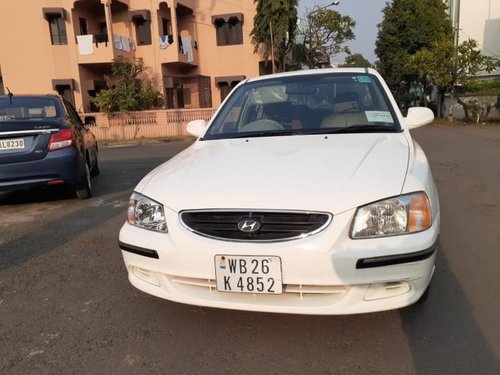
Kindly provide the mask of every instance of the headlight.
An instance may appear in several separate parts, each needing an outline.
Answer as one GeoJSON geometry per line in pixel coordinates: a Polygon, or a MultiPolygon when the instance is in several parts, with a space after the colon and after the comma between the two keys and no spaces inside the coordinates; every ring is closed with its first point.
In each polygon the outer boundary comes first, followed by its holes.
{"type": "Polygon", "coordinates": [[[134,191],[130,199],[127,214],[127,220],[130,224],[147,229],[160,232],[167,232],[167,227],[163,205],[134,191]]]}
{"type": "Polygon", "coordinates": [[[351,232],[352,239],[381,237],[397,235],[422,231],[428,229],[432,223],[431,211],[428,197],[423,191],[391,198],[377,202],[358,208],[355,214],[351,232]]]}

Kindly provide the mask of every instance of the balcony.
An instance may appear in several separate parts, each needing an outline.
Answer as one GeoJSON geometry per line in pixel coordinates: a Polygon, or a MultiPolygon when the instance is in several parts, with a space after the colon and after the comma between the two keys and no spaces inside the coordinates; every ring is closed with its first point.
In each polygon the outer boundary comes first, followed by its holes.
{"type": "Polygon", "coordinates": [[[161,64],[179,64],[191,66],[198,66],[199,62],[197,43],[189,38],[184,39],[186,43],[192,46],[190,47],[182,48],[182,44],[180,38],[174,39],[169,44],[168,36],[164,36],[165,42],[160,42],[160,49],[159,56],[161,64]]]}
{"type": "Polygon", "coordinates": [[[77,36],[78,43],[77,50],[78,57],[77,58],[79,64],[111,63],[117,57],[122,56],[131,59],[135,58],[135,47],[134,43],[130,38],[118,35],[114,35],[113,42],[108,41],[107,35],[89,35],[85,36],[77,36]],[[90,43],[89,39],[92,39],[92,43],[90,43]]]}

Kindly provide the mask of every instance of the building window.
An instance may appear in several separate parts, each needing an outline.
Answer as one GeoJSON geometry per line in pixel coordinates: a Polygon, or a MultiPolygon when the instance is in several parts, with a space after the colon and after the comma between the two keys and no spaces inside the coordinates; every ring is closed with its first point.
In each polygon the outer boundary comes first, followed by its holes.
{"type": "Polygon", "coordinates": [[[243,74],[239,76],[215,77],[215,82],[216,86],[218,86],[220,91],[221,103],[229,94],[237,85],[240,82],[246,78],[243,74]]]}
{"type": "Polygon", "coordinates": [[[231,82],[231,84],[229,84],[226,82],[222,82],[217,86],[219,86],[221,101],[221,102],[225,100],[225,99],[236,86],[239,82],[231,82]]]}
{"type": "Polygon", "coordinates": [[[162,24],[163,34],[161,35],[170,35],[172,34],[171,29],[171,27],[169,19],[163,18],[162,19],[162,24]]]}
{"type": "Polygon", "coordinates": [[[165,97],[165,101],[166,107],[170,109],[179,108],[211,108],[212,104],[210,84],[210,77],[202,76],[173,76],[164,77],[165,97]]]}
{"type": "Polygon", "coordinates": [[[243,44],[243,32],[242,28],[243,24],[243,14],[233,14],[217,16],[212,16],[212,21],[216,29],[216,38],[218,46],[235,45],[243,44]]]}
{"type": "Polygon", "coordinates": [[[135,25],[136,33],[136,39],[137,45],[152,45],[151,24],[151,15],[149,10],[136,10],[130,12],[131,19],[135,25]]]}
{"type": "Polygon", "coordinates": [[[81,18],[80,16],[79,21],[80,31],[80,35],[87,35],[88,33],[87,21],[86,18],[81,18]]]}
{"type": "Polygon", "coordinates": [[[74,88],[74,83],[73,79],[53,79],[52,82],[52,86],[55,91],[57,91],[58,94],[69,102],[74,106],[75,105],[74,88]]]}
{"type": "Polygon", "coordinates": [[[65,21],[60,14],[48,14],[47,18],[49,25],[52,45],[64,45],[68,44],[67,41],[66,29],[65,25],[65,21]]]}
{"type": "Polygon", "coordinates": [[[74,93],[73,89],[68,85],[56,85],[56,90],[61,97],[62,97],[73,105],[74,105],[75,102],[74,93]]]}
{"type": "Polygon", "coordinates": [[[267,60],[263,61],[260,61],[259,64],[259,76],[271,74],[273,73],[273,66],[272,68],[273,61],[271,60],[267,60]]]}
{"type": "Polygon", "coordinates": [[[136,36],[137,44],[140,45],[151,45],[152,41],[151,32],[151,24],[149,20],[135,20],[136,32],[136,36]]]}

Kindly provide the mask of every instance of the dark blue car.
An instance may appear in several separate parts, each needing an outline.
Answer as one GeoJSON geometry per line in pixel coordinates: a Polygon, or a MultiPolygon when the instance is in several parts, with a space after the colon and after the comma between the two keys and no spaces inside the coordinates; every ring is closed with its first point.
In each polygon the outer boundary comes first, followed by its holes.
{"type": "Polygon", "coordinates": [[[98,145],[89,127],[95,124],[95,118],[88,115],[83,123],[71,104],[62,98],[54,95],[36,95],[30,96],[9,94],[4,96],[0,96],[0,191],[11,191],[53,185],[65,184],[74,190],[78,198],[83,199],[89,198],[92,194],[90,178],[99,174],[98,155],[98,145]]]}

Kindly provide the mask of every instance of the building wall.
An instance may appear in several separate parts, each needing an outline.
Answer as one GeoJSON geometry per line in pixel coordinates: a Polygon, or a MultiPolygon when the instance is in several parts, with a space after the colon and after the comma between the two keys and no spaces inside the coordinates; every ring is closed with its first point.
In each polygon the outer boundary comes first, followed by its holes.
{"type": "MultiPolygon", "coordinates": [[[[259,76],[259,67],[258,62],[261,58],[253,53],[254,47],[251,43],[250,33],[253,27],[253,19],[256,13],[252,0],[234,0],[230,1],[202,0],[198,0],[199,8],[194,20],[197,24],[199,44],[199,53],[203,58],[203,64],[200,64],[200,74],[216,77],[235,76],[244,75],[247,77],[259,76]],[[216,32],[211,20],[212,15],[219,15],[240,12],[244,13],[243,30],[243,45],[217,46],[216,41],[216,32]],[[232,6],[233,3],[239,6],[232,6]]],[[[213,101],[218,105],[220,98],[220,93],[218,88],[216,88],[214,79],[212,82],[213,101]]]]}
{"type": "MultiPolygon", "coordinates": [[[[500,0],[448,0],[450,7],[450,16],[452,19],[454,27],[458,30],[458,43],[468,39],[473,39],[477,41],[484,55],[500,58],[500,0]]],[[[500,70],[498,70],[492,75],[500,75],[500,70]]]]}
{"type": "MultiPolygon", "coordinates": [[[[253,26],[255,7],[253,0],[234,0],[228,1],[204,0],[111,0],[119,3],[119,11],[113,14],[112,34],[130,37],[135,43],[136,39],[135,24],[131,21],[127,11],[122,11],[127,5],[130,10],[149,9],[151,16],[152,45],[136,46],[129,53],[113,50],[113,40],[109,41],[108,46],[100,45],[92,55],[81,56],[75,38],[80,33],[79,17],[92,17],[91,13],[101,13],[98,21],[102,21],[103,8],[93,12],[85,7],[88,3],[71,0],[0,0],[0,65],[4,87],[8,87],[14,93],[54,93],[52,79],[73,79],[74,85],[75,105],[80,112],[88,110],[89,103],[88,98],[89,80],[98,79],[108,70],[114,56],[142,57],[148,69],[145,75],[163,92],[164,75],[200,75],[210,77],[213,107],[220,103],[220,93],[215,77],[241,76],[250,77],[258,75],[261,55],[254,53],[249,34],[253,26]],[[216,46],[216,29],[212,22],[212,16],[230,13],[244,13],[243,45],[216,46]],[[177,36],[173,45],[160,50],[161,15],[171,20],[173,34],[189,35],[197,42],[194,65],[187,63],[184,56],[178,54],[177,36]],[[52,45],[48,23],[41,12],[44,7],[60,7],[66,10],[66,32],[68,45],[52,45]],[[192,15],[182,17],[175,25],[175,9],[183,6],[192,8],[192,15]]],[[[96,33],[96,25],[89,22],[88,33],[96,33]]],[[[93,6],[105,7],[98,0],[93,6]]]]}
{"type": "MultiPolygon", "coordinates": [[[[42,7],[61,7],[65,1],[59,0],[30,0],[23,2],[12,0],[3,0],[0,4],[0,63],[4,84],[14,93],[53,93],[52,86],[52,79],[61,78],[69,78],[76,73],[76,63],[71,44],[58,46],[52,46],[47,21],[43,18],[42,7]]],[[[73,36],[72,31],[68,26],[67,35],[69,41],[73,36]]]]}

